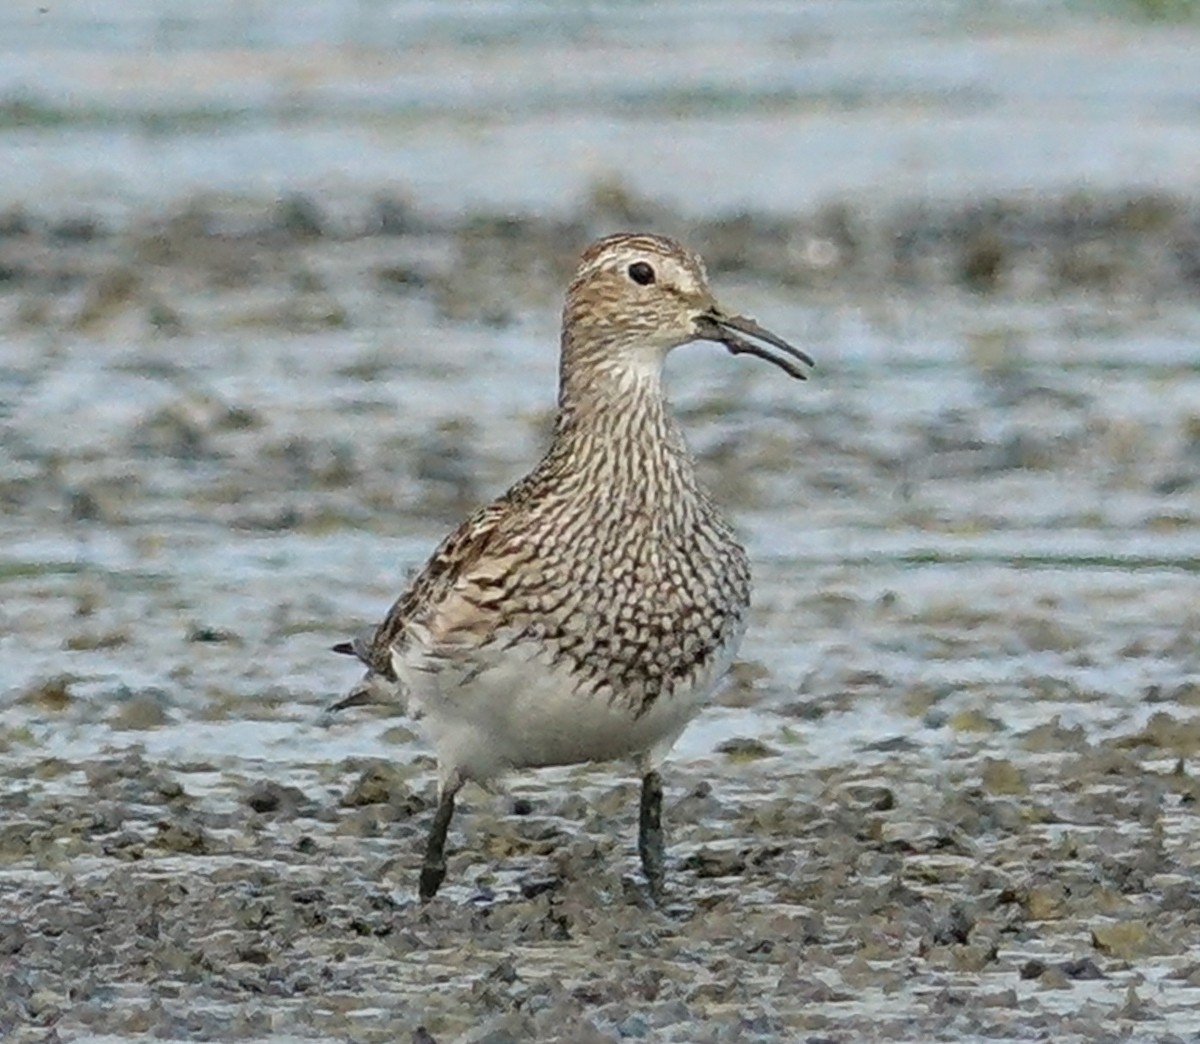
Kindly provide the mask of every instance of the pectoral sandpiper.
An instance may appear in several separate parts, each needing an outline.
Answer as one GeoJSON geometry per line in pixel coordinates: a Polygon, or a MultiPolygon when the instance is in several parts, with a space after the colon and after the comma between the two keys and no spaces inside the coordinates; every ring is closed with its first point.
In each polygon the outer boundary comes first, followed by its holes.
{"type": "Polygon", "coordinates": [[[702,259],[667,238],[644,234],[618,234],[599,240],[585,251],[567,293],[562,326],[558,411],[552,442],[539,464],[507,492],[468,518],[442,542],[372,636],[338,646],[367,663],[367,677],[336,708],[372,701],[391,686],[405,690],[413,716],[422,719],[439,764],[439,802],[426,845],[419,883],[420,899],[432,899],[446,875],[445,844],[456,795],[468,779],[484,784],[508,770],[632,758],[642,775],[638,849],[651,895],[658,900],[664,885],[661,763],[689,721],[698,713],[731,663],[745,631],[751,586],[747,554],[697,479],[692,458],[663,396],[662,365],[670,350],[697,340],[717,341],[734,354],[757,354],[798,379],[812,359],[748,318],[723,310],[710,291],[702,259]]]}

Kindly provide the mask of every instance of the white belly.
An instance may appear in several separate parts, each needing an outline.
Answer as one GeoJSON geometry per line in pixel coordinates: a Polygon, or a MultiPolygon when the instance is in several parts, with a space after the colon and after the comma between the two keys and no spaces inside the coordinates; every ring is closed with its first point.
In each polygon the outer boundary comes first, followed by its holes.
{"type": "Polygon", "coordinates": [[[420,718],[437,755],[443,780],[454,774],[483,783],[509,769],[561,765],[635,758],[647,768],[659,765],[686,726],[706,702],[731,663],[741,639],[740,631],[703,667],[639,711],[620,694],[593,693],[565,664],[551,665],[542,648],[531,642],[473,656],[473,665],[443,666],[435,671],[412,655],[395,655],[396,673],[409,690],[413,715],[420,718]]]}

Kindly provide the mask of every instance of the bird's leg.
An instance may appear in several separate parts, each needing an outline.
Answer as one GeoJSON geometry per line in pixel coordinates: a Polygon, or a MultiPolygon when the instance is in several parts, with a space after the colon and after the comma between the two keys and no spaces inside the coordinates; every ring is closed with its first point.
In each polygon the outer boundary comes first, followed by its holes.
{"type": "Polygon", "coordinates": [[[443,782],[439,789],[439,801],[427,840],[419,880],[419,896],[422,903],[431,900],[436,894],[446,874],[445,845],[449,826],[453,815],[455,798],[464,782],[455,774],[443,782]]]}
{"type": "Polygon", "coordinates": [[[656,903],[662,900],[664,886],[664,842],[661,821],[663,791],[661,775],[656,771],[651,769],[643,777],[640,807],[638,849],[651,896],[656,903]]]}

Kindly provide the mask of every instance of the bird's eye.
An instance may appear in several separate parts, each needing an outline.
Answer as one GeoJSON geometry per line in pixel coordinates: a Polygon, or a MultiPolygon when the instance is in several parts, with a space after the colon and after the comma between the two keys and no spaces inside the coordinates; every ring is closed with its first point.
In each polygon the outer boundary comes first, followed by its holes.
{"type": "Polygon", "coordinates": [[[635,283],[644,286],[654,283],[656,278],[655,272],[651,265],[643,261],[639,261],[630,265],[628,269],[628,275],[635,283]]]}

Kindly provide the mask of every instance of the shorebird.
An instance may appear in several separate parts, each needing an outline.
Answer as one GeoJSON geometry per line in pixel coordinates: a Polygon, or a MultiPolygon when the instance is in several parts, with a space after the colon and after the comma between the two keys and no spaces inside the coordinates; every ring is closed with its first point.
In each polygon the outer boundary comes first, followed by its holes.
{"type": "Polygon", "coordinates": [[[661,901],[664,885],[661,763],[690,720],[699,712],[731,663],[746,629],[751,587],[748,555],[700,483],[684,438],[663,397],[662,368],[669,351],[694,341],[715,341],[734,354],[757,355],[802,380],[811,357],[747,317],[724,310],[713,297],[702,260],[672,240],[649,234],[616,234],[600,240],[585,250],[566,295],[562,324],[557,417],[549,449],[529,474],[449,533],[373,633],[335,647],[364,661],[368,674],[333,710],[374,701],[401,690],[433,745],[438,762],[439,794],[418,881],[421,901],[433,898],[446,875],[445,845],[456,796],[467,780],[485,785],[510,770],[632,758],[642,776],[638,849],[651,898],[661,901]]]}

